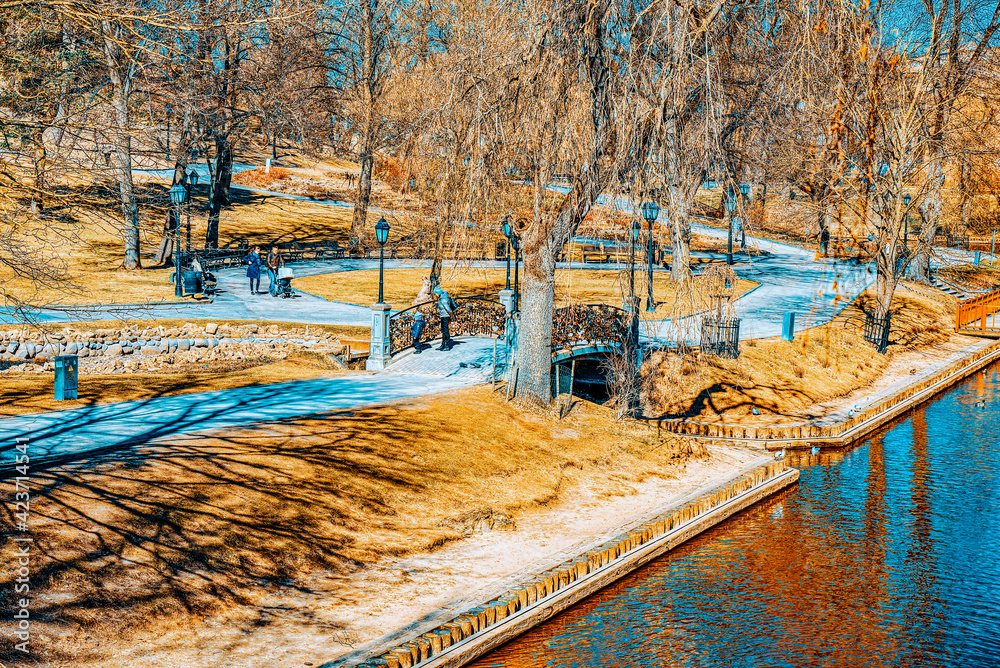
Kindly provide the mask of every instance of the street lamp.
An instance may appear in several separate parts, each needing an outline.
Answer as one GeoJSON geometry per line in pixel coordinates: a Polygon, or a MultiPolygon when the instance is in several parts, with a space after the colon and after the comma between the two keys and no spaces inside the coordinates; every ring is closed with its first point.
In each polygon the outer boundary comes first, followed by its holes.
{"type": "Polygon", "coordinates": [[[514,284],[513,307],[513,312],[519,312],[519,273],[520,251],[520,245],[518,237],[512,233],[511,244],[515,252],[515,273],[514,284]]]}
{"type": "Polygon", "coordinates": [[[651,312],[655,311],[655,303],[653,297],[653,235],[652,226],[657,217],[660,210],[659,206],[653,201],[646,201],[641,206],[642,214],[648,225],[649,236],[648,245],[648,285],[646,311],[651,312]]]}
{"type": "Polygon", "coordinates": [[[510,278],[510,261],[511,249],[512,231],[510,223],[510,216],[508,215],[502,220],[501,230],[507,241],[508,246],[506,256],[506,284],[505,289],[509,291],[511,287],[510,278]]]}
{"type": "Polygon", "coordinates": [[[186,188],[182,184],[178,183],[170,188],[169,193],[171,201],[175,206],[176,215],[175,217],[176,225],[174,229],[174,234],[175,238],[174,242],[175,248],[174,254],[175,276],[175,296],[179,297],[183,296],[183,292],[181,280],[180,241],[179,227],[180,215],[180,207],[188,200],[188,193],[186,188]]]}
{"type": "Polygon", "coordinates": [[[384,253],[384,245],[387,240],[390,227],[382,216],[375,227],[376,237],[380,247],[379,282],[379,288],[378,303],[384,303],[383,298],[384,253]]]}
{"type": "Polygon", "coordinates": [[[739,219],[741,239],[741,248],[746,248],[745,237],[745,223],[746,211],[749,201],[749,197],[751,189],[750,185],[746,183],[740,183],[740,191],[742,196],[743,210],[743,216],[739,219]]]}
{"type": "Polygon", "coordinates": [[[725,208],[728,214],[728,233],[727,256],[727,265],[733,265],[733,253],[732,249],[733,241],[733,212],[736,206],[735,194],[731,186],[727,191],[725,203],[725,208]]]}
{"type": "MultiPolygon", "coordinates": [[[[187,203],[186,242],[187,252],[190,253],[191,249],[191,231],[190,212],[192,193],[189,191],[187,203]]],[[[192,189],[197,186],[199,179],[197,172],[193,169],[186,174],[190,190],[192,189]]]]}
{"type": "Polygon", "coordinates": [[[911,200],[911,196],[908,194],[903,195],[904,208],[905,206],[904,217],[904,248],[907,248],[908,244],[908,224],[910,215],[909,212],[909,208],[911,200]]]}

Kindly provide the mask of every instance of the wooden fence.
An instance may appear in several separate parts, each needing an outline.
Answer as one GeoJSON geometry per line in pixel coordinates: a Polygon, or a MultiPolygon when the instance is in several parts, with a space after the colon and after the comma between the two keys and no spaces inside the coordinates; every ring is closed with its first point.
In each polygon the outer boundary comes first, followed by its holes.
{"type": "Polygon", "coordinates": [[[956,332],[984,336],[1000,336],[1000,329],[995,314],[1000,312],[1000,288],[986,294],[970,299],[959,302],[956,309],[956,332]],[[988,316],[994,316],[991,320],[988,316]]]}

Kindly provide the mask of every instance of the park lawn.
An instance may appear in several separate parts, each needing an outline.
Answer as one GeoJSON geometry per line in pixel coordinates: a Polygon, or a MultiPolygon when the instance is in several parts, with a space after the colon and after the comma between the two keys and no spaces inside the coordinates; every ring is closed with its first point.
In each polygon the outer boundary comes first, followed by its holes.
{"type": "MultiPolygon", "coordinates": [[[[688,462],[708,456],[705,448],[639,423],[614,422],[611,411],[582,401],[561,421],[550,411],[529,410],[509,402],[486,386],[334,414],[175,437],[72,466],[32,471],[33,572],[45,574],[32,587],[33,629],[49,660],[77,665],[125,666],[148,655],[154,644],[170,651],[201,652],[198,635],[231,632],[241,643],[318,630],[333,644],[343,611],[355,594],[349,575],[389,557],[425,552],[486,527],[513,529],[521,512],[546,512],[583,488],[590,504],[635,493],[634,485],[650,478],[679,478],[688,462]],[[188,636],[179,647],[168,640],[180,631],[188,636]]],[[[9,592],[15,572],[9,569],[0,582],[9,592]]],[[[197,665],[216,665],[209,654],[197,654],[197,665]]],[[[376,601],[362,600],[365,611],[377,609],[376,601]]],[[[315,645],[308,654],[325,653],[315,645]]]]}
{"type": "Polygon", "coordinates": [[[133,373],[88,375],[80,374],[78,384],[78,400],[54,401],[54,374],[0,375],[3,400],[0,404],[0,417],[35,413],[53,410],[65,410],[107,403],[144,400],[157,397],[229,389],[327,376],[345,372],[326,355],[310,351],[299,351],[278,362],[265,358],[238,362],[218,361],[192,364],[174,371],[161,373],[133,373]]]}
{"type": "Polygon", "coordinates": [[[683,356],[668,352],[656,352],[642,368],[644,409],[647,416],[683,417],[706,422],[738,422],[742,424],[770,424],[807,419],[823,414],[815,405],[843,397],[877,382],[896,357],[913,356],[918,367],[921,352],[943,347],[953,339],[953,301],[929,299],[927,295],[900,288],[893,298],[889,349],[884,356],[863,339],[864,307],[871,311],[874,299],[870,292],[863,293],[829,324],[799,332],[792,342],[776,339],[741,341],[739,358],[734,361],[695,353],[683,356]],[[755,407],[761,415],[751,415],[755,407]]]}
{"type": "MultiPolygon", "coordinates": [[[[555,301],[557,307],[578,303],[604,303],[620,306],[623,302],[628,279],[628,271],[579,269],[557,269],[556,274],[555,301]]],[[[378,270],[363,270],[310,276],[295,279],[295,288],[326,299],[364,305],[374,303],[378,296],[378,270]]],[[[458,266],[443,268],[441,283],[453,297],[480,297],[496,300],[506,281],[506,269],[467,267],[458,266]]],[[[706,294],[699,290],[680,290],[666,272],[654,272],[654,295],[659,305],[656,313],[643,313],[644,318],[662,318],[673,312],[685,315],[707,309],[709,305],[706,294]]],[[[383,292],[385,301],[400,309],[410,306],[421,288],[423,278],[429,274],[429,269],[391,269],[385,271],[383,292]]],[[[735,292],[741,295],[760,284],[753,281],[738,279],[735,292]]],[[[644,276],[636,271],[636,293],[645,296],[644,276]]]]}

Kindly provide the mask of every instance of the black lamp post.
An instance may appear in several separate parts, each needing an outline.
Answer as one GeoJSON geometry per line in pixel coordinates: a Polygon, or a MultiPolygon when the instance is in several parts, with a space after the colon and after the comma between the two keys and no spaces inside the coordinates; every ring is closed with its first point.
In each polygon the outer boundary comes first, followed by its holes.
{"type": "Polygon", "coordinates": [[[909,212],[909,208],[911,200],[911,196],[908,194],[903,195],[904,208],[905,206],[904,217],[904,248],[908,248],[908,232],[909,212]]]}
{"type": "Polygon", "coordinates": [[[506,284],[505,289],[509,291],[511,287],[510,276],[510,261],[511,249],[512,231],[510,223],[510,216],[508,215],[502,220],[501,230],[507,241],[508,246],[506,256],[506,284]]]}
{"type": "Polygon", "coordinates": [[[183,296],[183,292],[181,279],[180,236],[180,231],[179,226],[181,205],[187,201],[188,197],[188,191],[182,184],[178,183],[171,187],[169,191],[171,202],[175,205],[176,217],[175,215],[176,224],[174,231],[174,247],[175,283],[175,296],[179,297],[183,296]]]}
{"type": "Polygon", "coordinates": [[[188,194],[187,203],[186,240],[187,253],[191,253],[191,229],[190,212],[192,196],[191,198],[193,188],[197,186],[199,179],[197,172],[193,169],[187,173],[187,182],[190,189],[188,194]]]}
{"type": "Polygon", "coordinates": [[[655,304],[653,296],[653,235],[652,226],[657,217],[660,210],[659,206],[653,201],[646,201],[641,206],[642,214],[648,225],[648,278],[646,311],[651,312],[655,311],[655,304]]]}
{"type": "Polygon", "coordinates": [[[514,284],[513,307],[513,312],[519,312],[519,273],[520,251],[520,245],[518,237],[512,233],[511,244],[515,252],[515,273],[514,284]]]}
{"type": "Polygon", "coordinates": [[[379,288],[378,303],[383,303],[383,287],[384,265],[384,245],[387,240],[390,227],[383,216],[375,226],[376,238],[380,246],[379,284],[379,288]]]}
{"type": "Polygon", "coordinates": [[[745,248],[745,229],[747,208],[749,201],[749,197],[751,189],[750,185],[746,183],[740,183],[740,189],[742,197],[743,209],[743,213],[740,220],[741,248],[745,248]]]}
{"type": "Polygon", "coordinates": [[[733,253],[732,249],[733,241],[733,212],[736,206],[735,194],[731,186],[726,192],[725,208],[728,215],[728,233],[727,254],[726,265],[733,265],[733,253]]]}

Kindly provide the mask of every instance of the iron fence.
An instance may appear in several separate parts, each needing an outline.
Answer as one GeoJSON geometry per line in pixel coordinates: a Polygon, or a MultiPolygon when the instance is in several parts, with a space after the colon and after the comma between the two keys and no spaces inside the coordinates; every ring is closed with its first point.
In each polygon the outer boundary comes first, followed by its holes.
{"type": "Polygon", "coordinates": [[[625,346],[629,335],[629,321],[627,312],[620,308],[604,304],[577,304],[555,310],[553,315],[552,344],[553,349],[568,349],[581,343],[596,344],[610,344],[616,346],[625,346]]]}
{"type": "Polygon", "coordinates": [[[884,354],[887,349],[890,329],[891,313],[886,313],[884,317],[878,319],[874,314],[866,313],[865,323],[863,333],[864,337],[869,343],[873,345],[880,354],[884,354]]]}
{"type": "MultiPolygon", "coordinates": [[[[482,336],[498,338],[503,334],[506,312],[502,303],[482,298],[456,298],[457,306],[451,318],[449,329],[451,336],[482,336]]],[[[416,313],[422,313],[425,323],[421,337],[423,341],[431,341],[441,336],[440,320],[436,301],[430,301],[398,312],[390,316],[389,326],[390,344],[390,356],[413,345],[412,328],[416,313]]]]}
{"type": "Polygon", "coordinates": [[[736,359],[739,355],[739,333],[740,319],[715,316],[704,316],[702,319],[700,345],[702,351],[722,358],[736,359]]]}

